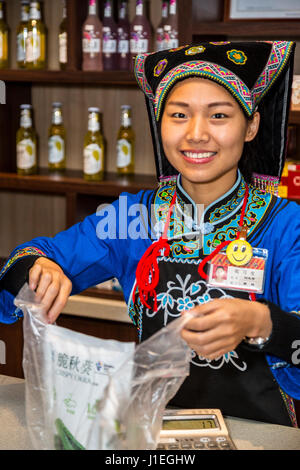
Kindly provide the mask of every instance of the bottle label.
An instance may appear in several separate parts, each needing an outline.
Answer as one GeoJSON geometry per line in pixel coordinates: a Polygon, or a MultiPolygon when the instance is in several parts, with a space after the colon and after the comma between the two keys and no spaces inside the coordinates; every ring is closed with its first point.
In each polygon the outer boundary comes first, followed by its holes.
{"type": "Polygon", "coordinates": [[[26,58],[26,44],[27,34],[27,30],[23,30],[23,32],[18,34],[17,37],[17,61],[20,62],[24,62],[26,58]]]}
{"type": "Polygon", "coordinates": [[[32,62],[36,61],[41,58],[42,53],[41,52],[41,36],[39,32],[38,31],[35,35],[32,31],[30,31],[27,36],[26,43],[26,61],[28,62],[32,62]]]}
{"type": "Polygon", "coordinates": [[[106,2],[104,9],[104,17],[111,17],[112,13],[111,8],[111,6],[109,2],[106,2]]]}
{"type": "Polygon", "coordinates": [[[90,175],[96,174],[102,171],[102,150],[100,146],[96,144],[90,144],[84,148],[84,173],[90,175]]]}
{"type": "Polygon", "coordinates": [[[88,130],[92,132],[96,132],[100,130],[100,123],[98,119],[99,119],[98,117],[96,118],[92,115],[88,120],[88,130]]]}
{"type": "Polygon", "coordinates": [[[67,32],[66,32],[59,34],[59,62],[65,64],[67,63],[67,32]]]}
{"type": "Polygon", "coordinates": [[[129,165],[131,161],[132,157],[132,147],[130,142],[125,139],[119,139],[117,143],[117,167],[119,168],[123,168],[129,165]]]}
{"type": "Polygon", "coordinates": [[[121,2],[119,12],[119,19],[125,19],[126,15],[127,7],[126,8],[126,4],[125,2],[121,2]]]}
{"type": "Polygon", "coordinates": [[[108,38],[104,34],[103,39],[103,53],[106,54],[112,54],[117,52],[117,40],[108,38]]]}
{"type": "Polygon", "coordinates": [[[56,108],[53,112],[52,117],[52,124],[57,125],[61,125],[63,121],[62,117],[62,113],[60,108],[56,108]]]}
{"type": "Polygon", "coordinates": [[[170,0],[169,14],[170,13],[172,15],[176,15],[176,0],[170,0]]]}
{"type": "Polygon", "coordinates": [[[124,39],[119,39],[118,44],[118,53],[123,54],[128,54],[129,52],[129,41],[124,39]]]}
{"type": "Polygon", "coordinates": [[[40,6],[38,2],[33,2],[30,6],[30,19],[37,20],[41,19],[41,15],[40,6]]]}
{"type": "Polygon", "coordinates": [[[83,52],[93,54],[100,53],[101,43],[101,42],[100,38],[93,37],[95,36],[94,26],[92,25],[86,25],[85,29],[83,33],[83,52]]]}
{"type": "Polygon", "coordinates": [[[20,124],[20,126],[26,129],[32,127],[32,121],[30,113],[28,110],[26,110],[21,113],[20,124]]]}
{"type": "Polygon", "coordinates": [[[65,152],[65,146],[64,139],[60,136],[56,135],[50,137],[48,143],[48,153],[49,163],[59,163],[63,161],[64,160],[65,152]]]}
{"type": "Polygon", "coordinates": [[[36,146],[32,139],[24,139],[18,143],[17,146],[17,167],[20,169],[29,169],[36,165],[36,146]]]}
{"type": "Polygon", "coordinates": [[[136,38],[138,39],[131,39],[130,42],[130,49],[131,53],[144,53],[148,52],[148,39],[136,38]]]}
{"type": "Polygon", "coordinates": [[[143,0],[137,0],[136,5],[136,15],[141,16],[143,15],[143,0]]]}
{"type": "Polygon", "coordinates": [[[168,16],[168,2],[166,1],[164,1],[162,7],[162,18],[167,18],[168,16]]]}
{"type": "Polygon", "coordinates": [[[89,15],[96,15],[97,13],[97,7],[96,0],[90,0],[89,3],[89,15]]]}

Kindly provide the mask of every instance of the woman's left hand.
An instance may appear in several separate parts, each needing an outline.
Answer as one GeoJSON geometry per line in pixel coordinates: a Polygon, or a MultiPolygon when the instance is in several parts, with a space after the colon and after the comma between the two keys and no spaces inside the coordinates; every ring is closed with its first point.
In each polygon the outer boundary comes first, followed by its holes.
{"type": "Polygon", "coordinates": [[[240,342],[246,337],[269,337],[272,330],[272,323],[269,309],[267,305],[257,302],[234,298],[232,299],[216,299],[200,306],[195,307],[191,310],[196,316],[187,323],[181,332],[181,336],[196,353],[201,356],[211,360],[215,359],[235,349],[240,342]]]}

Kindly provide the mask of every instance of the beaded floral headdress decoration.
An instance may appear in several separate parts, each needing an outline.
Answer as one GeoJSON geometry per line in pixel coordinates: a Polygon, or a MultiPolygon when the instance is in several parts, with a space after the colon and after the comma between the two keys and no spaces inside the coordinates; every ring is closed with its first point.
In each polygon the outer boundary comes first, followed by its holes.
{"type": "Polygon", "coordinates": [[[177,172],[171,165],[164,154],[160,134],[160,123],[167,96],[174,85],[179,81],[195,76],[209,79],[226,88],[238,102],[246,116],[251,118],[257,108],[261,116],[260,128],[256,140],[256,152],[251,158],[251,169],[253,184],[258,187],[276,193],[284,165],[287,145],[287,131],[293,71],[293,60],[295,43],[287,41],[255,41],[251,42],[212,42],[189,46],[189,45],[158,52],[138,55],[135,61],[135,75],[139,85],[145,94],[151,129],[156,161],[158,182],[162,183],[176,177],[177,172]]]}

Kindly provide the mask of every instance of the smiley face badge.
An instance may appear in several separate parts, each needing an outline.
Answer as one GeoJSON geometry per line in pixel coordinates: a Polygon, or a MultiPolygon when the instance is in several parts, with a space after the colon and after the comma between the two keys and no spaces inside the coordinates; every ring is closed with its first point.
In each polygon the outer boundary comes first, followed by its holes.
{"type": "Polygon", "coordinates": [[[244,266],[249,263],[252,258],[253,254],[252,246],[244,239],[237,239],[229,244],[226,250],[226,255],[230,263],[235,266],[244,266]]]}

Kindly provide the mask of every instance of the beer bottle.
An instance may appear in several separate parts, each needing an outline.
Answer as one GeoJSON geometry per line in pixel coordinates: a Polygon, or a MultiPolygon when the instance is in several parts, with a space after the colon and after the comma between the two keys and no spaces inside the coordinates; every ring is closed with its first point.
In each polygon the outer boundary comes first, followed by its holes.
{"type": "Polygon", "coordinates": [[[8,38],[9,34],[9,30],[8,26],[6,22],[5,14],[6,12],[5,10],[6,4],[4,1],[0,1],[0,69],[3,69],[8,68],[9,64],[8,38]]]}
{"type": "Polygon", "coordinates": [[[28,28],[28,32],[26,44],[26,68],[31,69],[42,69],[46,67],[46,50],[47,34],[46,27],[42,20],[41,2],[33,1],[30,4],[30,8],[28,28]]]}
{"type": "Polygon", "coordinates": [[[59,30],[59,60],[60,68],[61,70],[65,70],[67,65],[67,11],[66,0],[63,0],[63,13],[62,22],[60,23],[59,30]]]}
{"type": "Polygon", "coordinates": [[[131,117],[131,107],[127,105],[123,105],[121,108],[121,126],[118,133],[117,144],[117,174],[134,174],[134,155],[135,137],[134,132],[132,128],[131,117]]]}
{"type": "Polygon", "coordinates": [[[17,64],[19,68],[26,68],[26,44],[28,32],[29,10],[29,0],[22,0],[21,5],[21,17],[19,25],[17,29],[17,64]]]}
{"type": "Polygon", "coordinates": [[[54,102],[52,106],[52,122],[48,134],[48,166],[50,170],[64,170],[66,167],[66,133],[65,128],[63,123],[62,110],[62,104],[58,102],[54,102]]]}
{"type": "Polygon", "coordinates": [[[16,140],[17,146],[17,173],[21,175],[26,175],[35,174],[37,171],[37,138],[35,130],[33,126],[32,111],[32,106],[29,104],[22,104],[20,107],[20,127],[17,132],[17,136],[16,140]]]}
{"type": "Polygon", "coordinates": [[[102,28],[102,23],[98,17],[97,8],[97,0],[89,0],[88,15],[83,25],[82,30],[82,51],[83,55],[82,68],[83,70],[94,71],[103,71],[102,46],[102,37],[103,33],[102,28]]]}
{"type": "Polygon", "coordinates": [[[104,169],[104,141],[103,136],[101,132],[100,125],[100,112],[99,108],[95,107],[90,107],[88,110],[88,130],[85,136],[84,143],[84,167],[83,171],[84,175],[84,179],[90,181],[99,181],[103,179],[104,169]]]}

